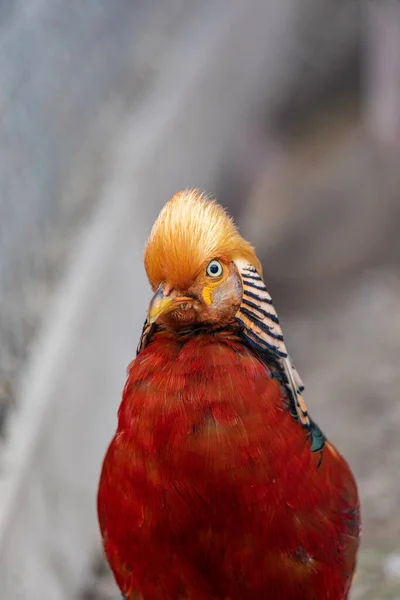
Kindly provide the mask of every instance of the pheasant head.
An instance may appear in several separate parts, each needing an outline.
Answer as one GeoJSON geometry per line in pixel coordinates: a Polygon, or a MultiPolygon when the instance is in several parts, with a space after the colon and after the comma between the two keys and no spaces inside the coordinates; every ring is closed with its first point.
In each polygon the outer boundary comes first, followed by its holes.
{"type": "Polygon", "coordinates": [[[233,221],[221,206],[197,191],[186,190],[177,194],[166,204],[154,225],[145,252],[145,268],[155,294],[149,308],[149,321],[176,328],[203,323],[226,325],[233,321],[239,308],[243,293],[242,279],[239,272],[239,263],[244,262],[261,273],[261,267],[252,246],[241,237],[233,221]]]}

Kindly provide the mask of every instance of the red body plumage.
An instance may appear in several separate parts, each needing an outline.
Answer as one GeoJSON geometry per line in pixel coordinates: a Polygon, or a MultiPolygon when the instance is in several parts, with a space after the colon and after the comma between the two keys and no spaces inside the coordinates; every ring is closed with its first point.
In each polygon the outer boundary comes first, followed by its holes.
{"type": "Polygon", "coordinates": [[[183,335],[162,331],[155,334],[130,367],[119,413],[118,429],[105,458],[98,496],[98,511],[106,554],[121,590],[132,599],[136,590],[144,600],[223,600],[345,600],[348,596],[358,543],[359,515],[356,485],[346,462],[328,442],[319,453],[311,453],[309,434],[289,413],[286,394],[265,363],[232,332],[183,335]]]}

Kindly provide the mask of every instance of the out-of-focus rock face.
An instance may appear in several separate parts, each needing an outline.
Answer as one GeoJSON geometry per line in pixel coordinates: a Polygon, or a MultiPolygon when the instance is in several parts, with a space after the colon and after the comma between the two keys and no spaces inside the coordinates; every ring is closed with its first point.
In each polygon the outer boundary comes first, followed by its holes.
{"type": "Polygon", "coordinates": [[[374,264],[398,259],[399,250],[396,246],[400,213],[399,193],[400,185],[399,161],[396,153],[385,150],[359,131],[350,131],[343,142],[328,150],[322,145],[320,155],[316,146],[312,152],[286,156],[273,172],[267,170],[267,176],[252,196],[257,208],[248,212],[247,225],[265,263],[267,275],[275,284],[281,300],[293,306],[294,297],[298,308],[299,301],[314,306],[328,295],[336,295],[356,273],[374,264]]]}
{"type": "Polygon", "coordinates": [[[362,53],[364,34],[364,2],[360,0],[351,0],[347,2],[338,2],[334,0],[306,0],[302,2],[292,2],[287,13],[283,41],[271,50],[271,58],[279,67],[274,78],[260,83],[260,98],[250,121],[233,130],[232,142],[221,162],[223,166],[217,182],[217,196],[238,217],[243,197],[247,197],[268,162],[276,163],[276,154],[280,152],[276,139],[283,138],[291,140],[299,138],[299,128],[302,133],[310,128],[317,112],[326,108],[335,99],[343,100],[341,96],[360,92],[360,61],[364,58],[362,53]]]}

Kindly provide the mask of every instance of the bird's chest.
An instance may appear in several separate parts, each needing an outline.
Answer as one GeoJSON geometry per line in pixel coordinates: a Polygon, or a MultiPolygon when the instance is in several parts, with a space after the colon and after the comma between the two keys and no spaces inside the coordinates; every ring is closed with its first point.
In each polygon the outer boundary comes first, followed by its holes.
{"type": "Polygon", "coordinates": [[[211,337],[190,342],[180,347],[164,345],[156,345],[141,354],[131,370],[120,411],[120,443],[127,448],[126,454],[141,465],[152,481],[156,479],[167,486],[173,480],[199,486],[218,497],[228,493],[233,501],[236,490],[245,490],[248,503],[257,502],[261,495],[270,497],[270,503],[279,502],[280,486],[284,484],[286,494],[295,493],[298,461],[309,455],[302,430],[287,412],[282,391],[276,380],[272,379],[268,370],[246,349],[237,344],[218,343],[211,337]]]}
{"type": "Polygon", "coordinates": [[[163,589],[171,585],[171,594],[164,596],[174,598],[182,582],[195,581],[194,590],[204,589],[203,597],[228,598],[265,598],[265,581],[272,585],[274,599],[310,600],[308,578],[315,574],[317,553],[321,558],[336,545],[336,531],[326,514],[333,495],[325,493],[318,464],[302,429],[287,411],[281,389],[265,367],[244,349],[230,345],[219,345],[210,340],[207,344],[198,344],[182,349],[158,346],[145,350],[131,368],[120,411],[118,432],[110,448],[103,472],[99,505],[106,533],[108,555],[125,564],[121,579],[129,578],[137,589],[144,589],[148,573],[157,572],[163,589]],[[299,581],[303,582],[304,595],[298,593],[299,581]]]}

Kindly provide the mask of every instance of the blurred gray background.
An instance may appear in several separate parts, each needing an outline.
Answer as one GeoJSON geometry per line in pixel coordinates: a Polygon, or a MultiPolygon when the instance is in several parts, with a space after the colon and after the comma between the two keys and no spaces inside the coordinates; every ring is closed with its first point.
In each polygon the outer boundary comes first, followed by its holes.
{"type": "Polygon", "coordinates": [[[288,347],[306,386],[306,400],[314,418],[351,463],[361,488],[363,522],[363,543],[352,600],[400,599],[400,405],[398,400],[400,347],[400,3],[396,0],[202,0],[86,0],[2,0],[0,4],[0,490],[0,584],[6,598],[108,600],[119,596],[102,558],[95,516],[95,492],[102,458],[114,428],[126,364],[133,358],[150,291],[143,274],[142,255],[145,239],[161,206],[180,188],[201,186],[230,210],[262,259],[266,283],[280,314],[288,347]]]}

